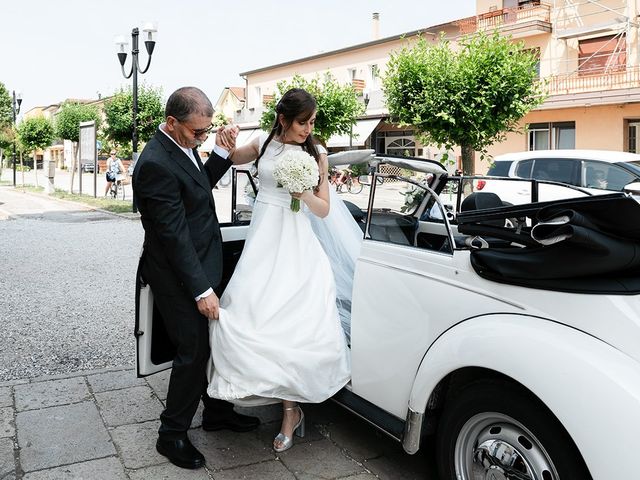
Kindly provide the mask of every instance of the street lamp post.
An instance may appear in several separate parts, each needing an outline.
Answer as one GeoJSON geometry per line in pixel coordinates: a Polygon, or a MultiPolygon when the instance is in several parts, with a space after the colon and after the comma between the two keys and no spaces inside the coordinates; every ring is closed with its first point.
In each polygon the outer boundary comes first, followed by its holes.
{"type": "MultiPolygon", "coordinates": [[[[120,63],[123,76],[127,79],[133,77],[132,98],[132,123],[133,127],[132,134],[132,160],[134,165],[137,160],[138,154],[138,138],[137,125],[138,103],[138,73],[143,74],[147,72],[150,66],[152,56],[156,41],[155,36],[157,32],[156,26],[152,23],[146,23],[143,29],[143,35],[145,46],[148,56],[146,67],[141,69],[138,57],[139,51],[139,30],[137,27],[132,29],[132,47],[131,51],[132,59],[131,69],[127,75],[124,65],[126,61],[128,44],[123,36],[117,37],[116,42],[118,49],[117,55],[120,63]]],[[[137,211],[134,197],[132,205],[133,213],[137,211]]]]}
{"type": "MultiPolygon", "coordinates": [[[[363,97],[363,101],[365,108],[365,114],[370,100],[369,93],[365,90],[363,97]]],[[[349,142],[349,150],[353,150],[353,144],[352,146],[353,140],[353,123],[350,127],[349,142]]]]}
{"type": "MultiPolygon", "coordinates": [[[[22,102],[22,96],[20,92],[16,93],[14,90],[12,93],[12,117],[13,121],[14,129],[16,128],[16,118],[20,111],[20,107],[22,102]]],[[[16,187],[16,140],[14,137],[13,144],[13,155],[12,159],[13,175],[13,186],[16,187]]]]}

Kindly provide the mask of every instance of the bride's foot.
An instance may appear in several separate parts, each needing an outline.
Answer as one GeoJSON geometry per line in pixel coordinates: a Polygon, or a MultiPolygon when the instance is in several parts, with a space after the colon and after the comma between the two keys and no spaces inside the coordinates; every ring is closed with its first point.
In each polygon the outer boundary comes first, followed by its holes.
{"type": "Polygon", "coordinates": [[[279,453],[287,450],[293,446],[293,436],[294,434],[302,438],[305,433],[304,414],[299,406],[294,404],[293,406],[283,408],[283,419],[280,432],[275,438],[273,444],[274,450],[279,453]]]}

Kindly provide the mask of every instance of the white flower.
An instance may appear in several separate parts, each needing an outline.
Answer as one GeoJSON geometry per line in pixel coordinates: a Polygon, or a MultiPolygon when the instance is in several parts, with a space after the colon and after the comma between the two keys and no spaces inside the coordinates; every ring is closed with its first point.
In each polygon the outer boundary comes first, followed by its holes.
{"type": "Polygon", "coordinates": [[[309,154],[301,150],[292,150],[284,153],[275,163],[274,176],[275,180],[284,188],[291,193],[300,193],[304,191],[312,189],[318,185],[319,177],[319,170],[316,160],[309,154]]]}
{"type": "MultiPolygon", "coordinates": [[[[316,160],[309,154],[301,150],[293,150],[284,153],[275,163],[274,173],[274,177],[280,186],[284,188],[290,193],[300,193],[312,189],[318,185],[319,177],[319,170],[316,160]]],[[[300,209],[300,199],[292,197],[291,204],[291,210],[297,213],[300,209]]]]}

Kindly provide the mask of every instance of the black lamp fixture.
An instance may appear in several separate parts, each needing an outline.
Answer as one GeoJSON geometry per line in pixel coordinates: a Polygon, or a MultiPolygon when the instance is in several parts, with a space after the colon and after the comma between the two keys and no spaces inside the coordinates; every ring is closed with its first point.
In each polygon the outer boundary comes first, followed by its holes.
{"type": "MultiPolygon", "coordinates": [[[[20,107],[22,102],[22,94],[14,90],[12,93],[12,116],[14,128],[16,127],[16,118],[20,111],[20,107]]],[[[13,144],[13,155],[12,159],[13,175],[13,186],[16,187],[16,139],[14,139],[13,144]]]]}
{"type": "MultiPolygon", "coordinates": [[[[138,140],[137,125],[138,103],[138,73],[143,74],[147,72],[150,66],[152,55],[155,47],[157,31],[157,27],[155,23],[151,22],[146,22],[142,30],[145,46],[148,56],[147,63],[144,69],[140,69],[139,56],[139,30],[137,27],[132,29],[132,47],[131,49],[132,61],[130,72],[126,74],[125,65],[127,55],[128,43],[123,36],[116,37],[117,53],[123,76],[127,79],[133,77],[132,97],[133,101],[132,112],[132,160],[134,164],[137,160],[138,140]]],[[[137,210],[134,200],[133,207],[134,214],[137,210]]]]}
{"type": "MultiPolygon", "coordinates": [[[[363,93],[363,97],[362,97],[365,108],[365,113],[366,115],[366,110],[368,106],[370,99],[369,91],[365,90],[363,93]]],[[[350,126],[349,141],[349,150],[353,149],[353,125],[350,126]]]]}

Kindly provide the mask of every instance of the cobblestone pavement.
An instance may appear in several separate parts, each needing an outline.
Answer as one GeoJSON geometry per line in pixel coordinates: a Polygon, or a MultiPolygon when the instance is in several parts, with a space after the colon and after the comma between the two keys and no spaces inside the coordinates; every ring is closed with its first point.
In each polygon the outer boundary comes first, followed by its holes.
{"type": "Polygon", "coordinates": [[[0,249],[4,266],[0,275],[0,317],[3,323],[3,334],[0,338],[0,480],[241,479],[270,480],[291,479],[436,479],[428,452],[407,456],[399,444],[329,401],[319,405],[303,406],[309,425],[307,436],[289,451],[276,455],[269,446],[277,432],[281,413],[278,405],[251,409],[247,412],[259,416],[264,424],[254,433],[206,432],[199,428],[200,417],[197,413],[190,436],[207,460],[207,468],[188,472],[170,464],[154,450],[159,414],[165,401],[168,371],[138,380],[133,369],[133,274],[142,238],[142,229],[137,221],[39,195],[20,193],[9,187],[0,187],[0,249]]]}
{"type": "Polygon", "coordinates": [[[329,401],[319,405],[303,406],[309,427],[305,438],[297,439],[293,449],[276,455],[270,447],[273,438],[278,431],[281,409],[277,405],[238,410],[260,417],[262,424],[257,431],[247,433],[205,432],[200,428],[200,412],[196,415],[189,436],[204,455],[208,465],[203,469],[192,471],[177,468],[155,451],[159,414],[166,398],[167,372],[140,379],[136,378],[133,369],[113,369],[0,383],[0,478],[8,480],[112,480],[203,479],[230,480],[249,479],[262,480],[327,479],[359,480],[388,479],[435,479],[427,454],[406,455],[397,443],[329,401]]]}

